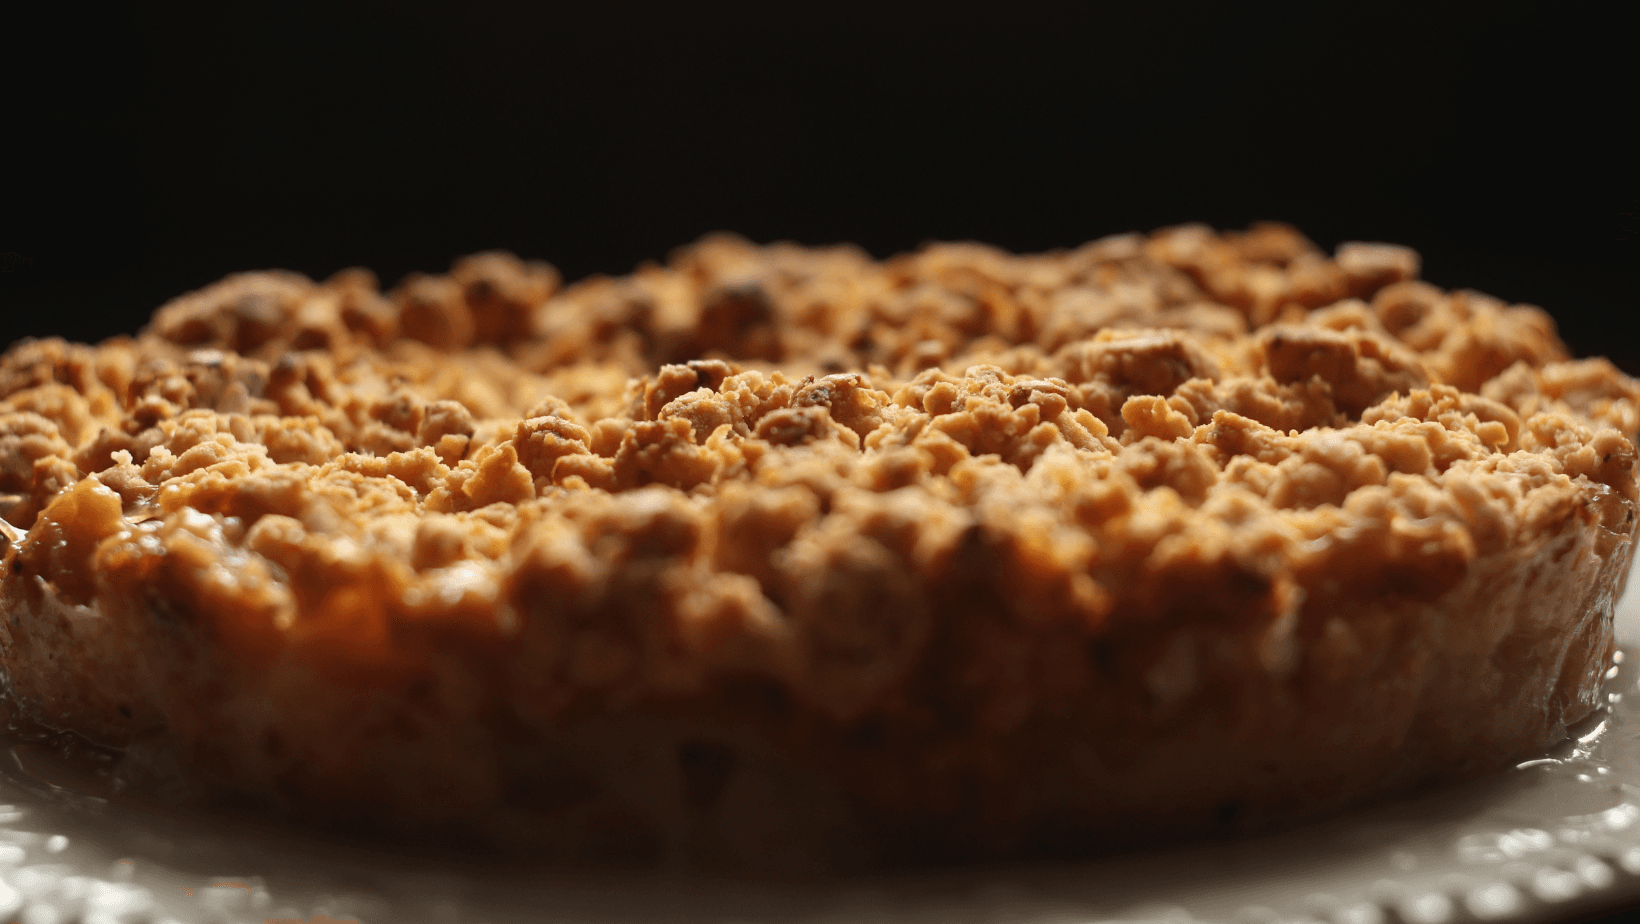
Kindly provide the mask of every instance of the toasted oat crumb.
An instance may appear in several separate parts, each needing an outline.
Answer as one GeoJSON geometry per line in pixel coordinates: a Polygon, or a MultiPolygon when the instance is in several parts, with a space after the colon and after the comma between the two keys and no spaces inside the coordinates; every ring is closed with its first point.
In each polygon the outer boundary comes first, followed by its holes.
{"type": "MultiPolygon", "coordinates": [[[[1388,244],[1344,244],[1332,258],[1285,225],[1220,234],[1194,224],[1035,256],[947,243],[879,263],[852,247],[813,249],[711,236],[662,265],[562,286],[552,267],[487,253],[382,293],[362,270],[317,283],[291,273],[240,274],[164,305],[141,336],[87,346],[49,340],[19,343],[0,360],[0,516],[29,536],[7,548],[3,606],[38,616],[0,628],[0,656],[22,710],[115,744],[162,726],[229,787],[359,796],[359,775],[377,774],[366,802],[438,815],[506,802],[508,763],[496,749],[501,726],[544,734],[587,715],[710,699],[737,684],[759,683],[789,699],[776,740],[818,742],[866,728],[904,743],[906,759],[840,771],[863,803],[933,812],[975,779],[1026,779],[998,762],[1016,738],[1086,723],[1096,736],[1124,734],[1226,701],[1258,704],[1235,734],[1286,735],[1306,689],[1375,688],[1398,738],[1428,734],[1442,686],[1393,679],[1409,626],[1360,606],[1482,599],[1475,575],[1503,555],[1534,563],[1577,522],[1632,536],[1640,386],[1603,360],[1570,360],[1542,310],[1419,282],[1417,254],[1388,244]],[[431,778],[456,788],[438,808],[421,800],[431,778]],[[364,699],[380,727],[341,714],[364,699]],[[110,617],[101,623],[55,609],[59,603],[110,617]]],[[[1549,678],[1534,728],[1562,728],[1593,688],[1549,678]]],[[[1536,617],[1511,612],[1454,651],[1489,658],[1536,617]]]]}

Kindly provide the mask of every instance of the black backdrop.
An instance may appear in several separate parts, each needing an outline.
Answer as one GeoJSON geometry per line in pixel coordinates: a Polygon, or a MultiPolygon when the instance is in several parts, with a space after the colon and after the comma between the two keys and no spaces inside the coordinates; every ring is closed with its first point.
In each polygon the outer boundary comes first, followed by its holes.
{"type": "Polygon", "coordinates": [[[10,29],[2,39],[12,71],[2,131],[6,205],[0,208],[0,341],[55,332],[85,339],[135,329],[164,299],[240,269],[286,267],[320,277],[346,265],[369,265],[389,285],[410,270],[442,270],[459,254],[497,246],[556,263],[568,278],[627,269],[711,230],[731,228],[756,240],[855,241],[881,256],[936,238],[976,238],[1020,251],[1070,245],[1101,235],[1195,219],[1229,227],[1268,217],[1293,222],[1326,247],[1348,239],[1392,240],[1420,248],[1430,280],[1547,306],[1578,353],[1606,353],[1640,374],[1640,345],[1623,330],[1636,305],[1640,226],[1631,172],[1636,66],[1617,21],[1552,19],[1535,8],[1492,5],[1473,17],[1363,5],[1298,15],[1158,4],[1087,4],[1072,15],[1013,7],[896,11],[834,4],[748,11],[637,8],[551,9],[547,5],[435,11],[380,5],[298,16],[282,11],[218,22],[132,9],[117,20],[10,29]],[[21,66],[21,53],[44,47],[50,63],[21,66]]]}

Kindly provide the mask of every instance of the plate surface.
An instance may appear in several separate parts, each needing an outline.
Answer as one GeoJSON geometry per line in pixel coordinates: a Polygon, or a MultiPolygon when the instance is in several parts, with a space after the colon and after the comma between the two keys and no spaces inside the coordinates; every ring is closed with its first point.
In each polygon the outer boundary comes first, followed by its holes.
{"type": "Polygon", "coordinates": [[[377,854],[211,823],[162,819],[32,783],[20,770],[29,755],[14,751],[0,783],[0,920],[32,924],[131,922],[305,922],[587,922],[707,922],[1066,924],[1098,921],[1233,922],[1324,921],[1340,924],[1444,924],[1461,921],[1531,921],[1640,901],[1640,594],[1640,573],[1616,613],[1624,657],[1608,676],[1607,706],[1554,751],[1487,780],[1288,831],[1066,863],[982,868],[821,884],[751,884],[459,869],[438,860],[377,854]]]}

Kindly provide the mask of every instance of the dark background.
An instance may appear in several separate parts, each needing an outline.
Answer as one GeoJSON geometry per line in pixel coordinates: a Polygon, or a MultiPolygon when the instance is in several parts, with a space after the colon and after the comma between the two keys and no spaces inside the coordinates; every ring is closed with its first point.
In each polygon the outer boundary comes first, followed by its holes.
{"type": "Polygon", "coordinates": [[[1021,251],[1072,245],[1105,234],[1195,220],[1233,228],[1264,218],[1293,222],[1327,248],[1345,239],[1394,240],[1420,249],[1429,280],[1547,306],[1578,353],[1605,353],[1640,374],[1640,345],[1623,330],[1636,307],[1640,227],[1627,133],[1637,108],[1632,43],[1619,23],[1493,4],[1474,17],[1363,4],[1304,14],[1180,6],[1091,4],[1072,14],[1002,7],[911,12],[833,5],[742,11],[504,7],[437,11],[365,6],[298,17],[285,12],[205,22],[175,14],[127,11],[120,20],[13,29],[2,41],[8,60],[47,43],[53,63],[16,67],[5,112],[6,205],[0,219],[0,340],[56,333],[83,339],[134,330],[162,301],[236,270],[282,267],[321,277],[348,265],[368,265],[389,285],[411,270],[443,271],[454,256],[497,246],[556,263],[568,278],[623,271],[718,228],[761,240],[856,241],[881,257],[931,239],[977,239],[1021,251]]]}

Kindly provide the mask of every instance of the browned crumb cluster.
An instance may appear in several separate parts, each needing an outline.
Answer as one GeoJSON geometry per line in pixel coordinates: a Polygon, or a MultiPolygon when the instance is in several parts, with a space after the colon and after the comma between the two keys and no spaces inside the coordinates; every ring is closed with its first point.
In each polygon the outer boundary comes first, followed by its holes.
{"type": "Polygon", "coordinates": [[[1388,244],[1345,244],[1330,258],[1289,227],[1263,224],[1241,234],[1187,226],[1028,257],[951,243],[879,263],[854,248],[809,249],[715,236],[631,275],[562,285],[551,266],[485,253],[381,294],[369,273],[348,270],[320,284],[287,272],[237,275],[163,306],[140,337],[87,346],[51,340],[20,343],[0,360],[0,516],[27,536],[5,545],[0,656],[13,713],[108,744],[161,751],[192,780],[315,813],[430,830],[478,828],[561,855],[673,855],[802,863],[816,855],[999,854],[1255,812],[1281,816],[1499,762],[1552,740],[1592,707],[1634,522],[1640,386],[1603,360],[1570,361],[1543,311],[1419,282],[1417,254],[1388,244]]]}

